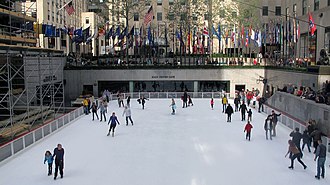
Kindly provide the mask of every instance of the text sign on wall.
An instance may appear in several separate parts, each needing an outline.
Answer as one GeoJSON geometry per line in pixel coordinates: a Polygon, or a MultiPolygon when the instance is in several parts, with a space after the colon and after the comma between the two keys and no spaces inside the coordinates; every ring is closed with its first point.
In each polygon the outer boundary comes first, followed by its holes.
{"type": "Polygon", "coordinates": [[[173,79],[176,77],[174,76],[152,76],[152,79],[173,79]]]}

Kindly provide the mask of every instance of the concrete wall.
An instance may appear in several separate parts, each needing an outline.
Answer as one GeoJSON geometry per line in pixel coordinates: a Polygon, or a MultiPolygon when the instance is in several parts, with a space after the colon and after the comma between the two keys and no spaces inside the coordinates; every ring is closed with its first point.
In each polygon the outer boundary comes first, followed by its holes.
{"type": "Polygon", "coordinates": [[[276,92],[272,97],[267,100],[267,102],[270,106],[274,107],[280,111],[285,113],[295,118],[296,119],[306,123],[309,119],[311,119],[315,120],[324,133],[330,136],[330,106],[328,105],[315,103],[314,101],[299,98],[299,97],[287,93],[281,92],[276,92]]]}
{"type": "Polygon", "coordinates": [[[93,93],[95,97],[99,94],[98,89],[98,81],[230,81],[230,95],[233,96],[235,89],[235,85],[246,85],[246,89],[258,88],[261,92],[263,89],[263,84],[261,83],[257,84],[256,81],[260,76],[264,76],[264,69],[190,69],[161,69],[157,70],[153,69],[154,70],[64,70],[64,78],[66,81],[65,90],[65,94],[66,100],[70,100],[75,99],[80,95],[83,89],[83,85],[93,85],[93,93]]]}

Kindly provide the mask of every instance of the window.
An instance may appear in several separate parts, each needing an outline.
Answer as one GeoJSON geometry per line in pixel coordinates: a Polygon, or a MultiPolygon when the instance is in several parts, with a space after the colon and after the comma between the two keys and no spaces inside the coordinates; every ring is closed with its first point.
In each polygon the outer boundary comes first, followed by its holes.
{"type": "Polygon", "coordinates": [[[162,12],[157,12],[157,21],[162,21],[162,12]]]}
{"type": "Polygon", "coordinates": [[[183,5],[187,4],[186,3],[186,0],[181,0],[180,4],[183,5]]]}
{"type": "Polygon", "coordinates": [[[173,5],[174,4],[174,0],[169,0],[169,5],[173,5]]]}
{"type": "Polygon", "coordinates": [[[328,0],[328,6],[330,6],[330,0],[328,0]]]}
{"type": "Polygon", "coordinates": [[[302,0],[302,15],[306,15],[307,13],[307,0],[302,0]]]}
{"type": "Polygon", "coordinates": [[[180,20],[182,21],[186,19],[186,14],[184,13],[183,12],[180,16],[180,20]]]}
{"type": "Polygon", "coordinates": [[[314,11],[320,10],[319,9],[319,0],[314,0],[314,11]]]}
{"type": "Polygon", "coordinates": [[[192,18],[193,18],[193,21],[197,21],[198,19],[197,15],[194,14],[192,18]]]}
{"type": "Polygon", "coordinates": [[[275,15],[277,16],[281,16],[281,6],[276,6],[275,9],[275,15]]]}
{"type": "Polygon", "coordinates": [[[169,13],[168,15],[168,19],[172,21],[173,19],[174,21],[174,13],[169,13]]]}
{"type": "Polygon", "coordinates": [[[138,13],[134,13],[134,21],[139,21],[139,14],[138,13]]]}
{"type": "Polygon", "coordinates": [[[162,0],[157,0],[157,5],[160,6],[162,5],[162,0]]]}
{"type": "Polygon", "coordinates": [[[268,16],[268,6],[263,6],[262,11],[262,16],[268,16]]]}
{"type": "Polygon", "coordinates": [[[89,24],[89,17],[86,17],[85,19],[85,23],[88,24],[89,24]]]}

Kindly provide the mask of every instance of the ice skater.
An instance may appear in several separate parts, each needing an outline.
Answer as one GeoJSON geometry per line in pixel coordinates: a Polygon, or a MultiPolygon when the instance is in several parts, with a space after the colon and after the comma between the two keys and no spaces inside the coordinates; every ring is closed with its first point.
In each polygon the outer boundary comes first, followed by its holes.
{"type": "Polygon", "coordinates": [[[128,119],[129,119],[133,127],[133,121],[131,117],[131,110],[129,106],[128,105],[130,104],[128,104],[123,108],[125,108],[123,112],[122,116],[126,115],[126,126],[128,126],[128,119]]]}
{"type": "Polygon", "coordinates": [[[323,143],[322,145],[322,140],[318,140],[318,146],[316,150],[314,161],[318,160],[317,161],[317,175],[315,177],[316,179],[320,179],[320,175],[323,179],[325,176],[325,166],[326,156],[327,150],[326,152],[326,147],[323,143]]]}
{"type": "Polygon", "coordinates": [[[187,91],[184,91],[184,93],[182,97],[183,105],[182,109],[183,108],[187,108],[188,104],[187,105],[188,100],[188,96],[187,91]]]}
{"type": "Polygon", "coordinates": [[[212,110],[214,109],[214,99],[212,97],[210,102],[212,110]]]}
{"type": "Polygon", "coordinates": [[[119,126],[120,124],[115,114],[115,112],[113,112],[111,117],[109,119],[108,126],[110,123],[109,131],[107,135],[108,136],[110,135],[111,129],[112,131],[112,137],[114,137],[115,128],[117,124],[117,122],[119,126]]]}
{"type": "Polygon", "coordinates": [[[243,102],[245,101],[243,101],[239,108],[239,111],[241,111],[241,117],[242,117],[241,121],[245,121],[245,117],[246,115],[245,116],[247,109],[246,104],[243,102]]]}
{"type": "Polygon", "coordinates": [[[307,167],[301,159],[301,154],[300,152],[292,140],[288,140],[289,148],[288,146],[288,151],[285,156],[286,158],[288,154],[293,155],[290,157],[291,161],[291,165],[287,168],[292,169],[294,169],[294,161],[297,157],[298,162],[301,163],[301,164],[304,168],[305,170],[307,167]]]}
{"type": "Polygon", "coordinates": [[[142,109],[146,108],[145,107],[145,103],[146,101],[144,100],[150,100],[148,99],[143,96],[139,99],[138,100],[139,104],[142,104],[142,109]]]}
{"type": "Polygon", "coordinates": [[[272,117],[269,115],[266,119],[264,125],[264,127],[266,135],[266,140],[268,140],[268,134],[269,132],[270,140],[272,140],[272,136],[271,132],[272,128],[272,117]]]}
{"type": "Polygon", "coordinates": [[[97,106],[94,101],[92,104],[92,119],[93,117],[92,121],[94,121],[94,113],[96,116],[98,121],[99,119],[97,112],[97,106]]]}
{"type": "Polygon", "coordinates": [[[251,123],[250,122],[249,120],[245,126],[244,131],[245,133],[246,131],[246,140],[249,140],[250,142],[251,135],[251,131],[253,127],[251,123]]]}
{"type": "Polygon", "coordinates": [[[193,106],[193,103],[191,98],[189,94],[188,96],[188,106],[193,106]]]}
{"type": "Polygon", "coordinates": [[[237,112],[239,108],[240,103],[240,99],[237,94],[235,98],[234,98],[235,112],[237,112]]]}
{"type": "Polygon", "coordinates": [[[107,101],[102,101],[100,104],[99,108],[100,110],[100,118],[101,116],[100,122],[102,122],[102,118],[104,117],[104,121],[106,122],[106,117],[105,112],[106,114],[106,109],[104,105],[106,102],[107,101]]]}
{"type": "Polygon", "coordinates": [[[128,96],[127,99],[127,106],[130,107],[130,102],[131,96],[128,96]]]}
{"type": "Polygon", "coordinates": [[[250,108],[247,113],[248,115],[248,121],[252,121],[252,110],[250,108]]]}
{"type": "Polygon", "coordinates": [[[302,135],[299,131],[299,130],[298,126],[296,129],[295,127],[295,130],[291,132],[289,136],[293,138],[292,139],[293,142],[296,146],[301,154],[301,159],[303,156],[303,154],[300,146],[301,144],[302,135]]]}
{"type": "Polygon", "coordinates": [[[304,130],[302,137],[303,142],[302,149],[303,152],[305,145],[307,145],[307,150],[308,148],[309,153],[311,153],[310,145],[311,147],[310,137],[308,133],[308,130],[304,130]]]}
{"type": "Polygon", "coordinates": [[[46,151],[44,161],[44,165],[47,161],[48,167],[48,176],[52,175],[52,171],[53,159],[54,159],[50,151],[46,151]]]}
{"type": "Polygon", "coordinates": [[[172,97],[172,101],[170,106],[172,109],[172,113],[170,114],[175,115],[176,105],[175,101],[172,97]]]}
{"type": "Polygon", "coordinates": [[[64,149],[61,144],[58,144],[56,148],[55,148],[53,153],[53,157],[55,157],[55,169],[54,180],[56,180],[58,174],[58,170],[60,171],[60,175],[62,179],[63,177],[64,160],[64,149]]]}
{"type": "Polygon", "coordinates": [[[272,115],[271,113],[272,119],[273,131],[272,136],[275,137],[276,137],[276,125],[277,127],[278,117],[282,114],[280,113],[281,114],[276,114],[274,110],[272,110],[272,115]]]}
{"type": "Polygon", "coordinates": [[[222,99],[222,106],[223,104],[222,112],[225,113],[228,101],[227,97],[226,96],[225,94],[222,99]]]}
{"type": "Polygon", "coordinates": [[[233,113],[234,112],[232,107],[229,103],[225,111],[225,112],[227,115],[227,122],[231,122],[231,116],[233,113]]]}

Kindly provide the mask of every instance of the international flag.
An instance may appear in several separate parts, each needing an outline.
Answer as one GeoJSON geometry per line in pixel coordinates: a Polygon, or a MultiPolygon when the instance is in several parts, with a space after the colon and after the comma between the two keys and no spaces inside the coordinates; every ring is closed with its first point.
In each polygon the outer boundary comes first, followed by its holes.
{"type": "Polygon", "coordinates": [[[300,29],[299,21],[297,21],[297,31],[296,29],[297,33],[297,38],[296,36],[297,41],[295,42],[298,42],[299,41],[301,32],[300,29]]]}
{"type": "Polygon", "coordinates": [[[207,26],[204,26],[203,33],[203,35],[209,37],[209,33],[206,27],[207,26]]]}
{"type": "Polygon", "coordinates": [[[147,25],[152,21],[153,17],[153,10],[152,5],[147,12],[144,19],[144,24],[147,25]]]}
{"type": "Polygon", "coordinates": [[[73,14],[75,11],[75,9],[74,9],[72,0],[64,6],[64,8],[68,14],[69,16],[73,14]]]}
{"type": "Polygon", "coordinates": [[[309,29],[312,37],[313,35],[314,37],[314,34],[316,30],[316,26],[312,17],[312,15],[313,14],[309,13],[309,29]]]}

